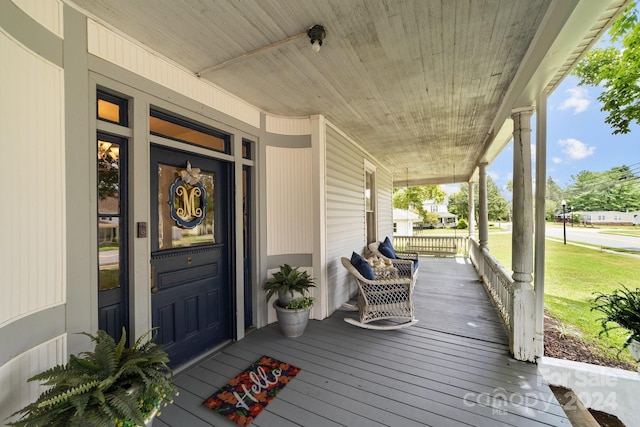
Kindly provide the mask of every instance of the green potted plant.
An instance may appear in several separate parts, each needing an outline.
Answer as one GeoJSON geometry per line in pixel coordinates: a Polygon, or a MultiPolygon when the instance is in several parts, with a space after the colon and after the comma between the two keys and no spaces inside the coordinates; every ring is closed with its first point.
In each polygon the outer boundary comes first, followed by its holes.
{"type": "Polygon", "coordinates": [[[27,381],[40,381],[49,388],[41,394],[37,400],[12,415],[21,417],[8,425],[21,427],[42,426],[75,426],[114,427],[149,426],[161,406],[173,402],[173,396],[178,394],[171,380],[171,371],[167,364],[169,360],[162,347],[154,343],[150,331],[140,337],[132,347],[126,347],[126,332],[123,327],[122,336],[118,343],[104,331],[99,330],[95,336],[85,333],[95,344],[94,350],[81,353],[77,356],[71,355],[67,364],[55,366],[32,377],[27,381]]]}
{"type": "Polygon", "coordinates": [[[591,310],[599,311],[605,315],[599,319],[602,329],[601,333],[607,333],[611,330],[621,328],[628,330],[631,334],[627,338],[620,351],[628,348],[636,361],[640,361],[640,287],[632,291],[623,285],[621,289],[616,289],[612,294],[598,293],[595,299],[592,302],[591,310]]]}
{"type": "Polygon", "coordinates": [[[310,288],[315,287],[313,280],[306,271],[302,271],[297,267],[292,267],[287,264],[283,264],[263,285],[263,289],[266,293],[267,303],[274,295],[278,294],[278,298],[273,304],[281,331],[285,337],[299,337],[304,331],[308,322],[310,310],[314,302],[314,298],[307,295],[310,288]],[[294,298],[296,294],[300,294],[298,298],[294,298]]]}

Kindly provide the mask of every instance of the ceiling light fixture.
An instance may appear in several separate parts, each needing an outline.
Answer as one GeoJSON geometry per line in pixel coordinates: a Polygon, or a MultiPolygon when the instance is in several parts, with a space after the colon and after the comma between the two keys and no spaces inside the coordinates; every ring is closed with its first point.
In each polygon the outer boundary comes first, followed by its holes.
{"type": "Polygon", "coordinates": [[[314,52],[319,52],[321,45],[322,47],[323,40],[326,36],[326,32],[325,28],[321,25],[316,24],[308,29],[307,34],[310,39],[314,52]]]}
{"type": "Polygon", "coordinates": [[[289,42],[296,39],[301,38],[307,35],[310,39],[312,45],[312,49],[316,52],[320,50],[323,40],[326,36],[326,29],[321,25],[314,25],[305,32],[302,32],[259,48],[253,50],[213,66],[208,67],[194,74],[200,79],[204,74],[214,72],[221,69],[258,54],[289,42]]]}

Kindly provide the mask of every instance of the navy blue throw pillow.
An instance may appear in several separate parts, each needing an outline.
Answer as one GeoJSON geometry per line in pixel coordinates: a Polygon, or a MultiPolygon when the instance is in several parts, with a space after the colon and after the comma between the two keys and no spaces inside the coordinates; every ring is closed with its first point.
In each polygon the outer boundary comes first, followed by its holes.
{"type": "Polygon", "coordinates": [[[391,242],[387,236],[384,241],[379,245],[378,249],[381,254],[388,258],[392,259],[396,259],[397,257],[395,251],[391,242]]]}
{"type": "Polygon", "coordinates": [[[351,258],[351,263],[362,276],[366,279],[371,280],[375,280],[375,275],[372,268],[367,261],[361,256],[353,251],[351,258]]]}

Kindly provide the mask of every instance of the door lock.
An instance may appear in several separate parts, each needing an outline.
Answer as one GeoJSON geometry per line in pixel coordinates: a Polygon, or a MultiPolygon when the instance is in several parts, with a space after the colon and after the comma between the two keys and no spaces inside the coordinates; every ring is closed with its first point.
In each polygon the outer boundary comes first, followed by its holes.
{"type": "Polygon", "coordinates": [[[150,287],[151,294],[155,294],[158,292],[158,288],[159,287],[155,286],[155,271],[154,266],[151,266],[150,273],[150,279],[151,289],[150,287]]]}

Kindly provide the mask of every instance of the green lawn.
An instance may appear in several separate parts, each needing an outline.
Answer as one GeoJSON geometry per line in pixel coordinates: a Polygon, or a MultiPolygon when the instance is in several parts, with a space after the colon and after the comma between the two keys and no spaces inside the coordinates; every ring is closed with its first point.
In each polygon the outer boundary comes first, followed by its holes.
{"type": "MultiPolygon", "coordinates": [[[[609,293],[623,285],[633,289],[640,287],[640,258],[608,253],[582,247],[546,240],[545,282],[545,306],[549,314],[563,322],[567,331],[575,330],[586,341],[594,344],[606,354],[615,356],[617,350],[623,343],[629,332],[622,330],[599,336],[600,328],[598,321],[599,313],[590,311],[590,302],[594,297],[595,292],[609,293]]],[[[511,234],[496,234],[489,237],[489,249],[499,262],[509,270],[511,266],[511,234]]],[[[620,354],[621,359],[632,361],[631,357],[626,351],[620,354]]]]}
{"type": "Polygon", "coordinates": [[[636,228],[619,229],[605,230],[601,231],[602,234],[618,235],[625,236],[636,237],[640,237],[640,228],[636,227],[636,228]]]}

